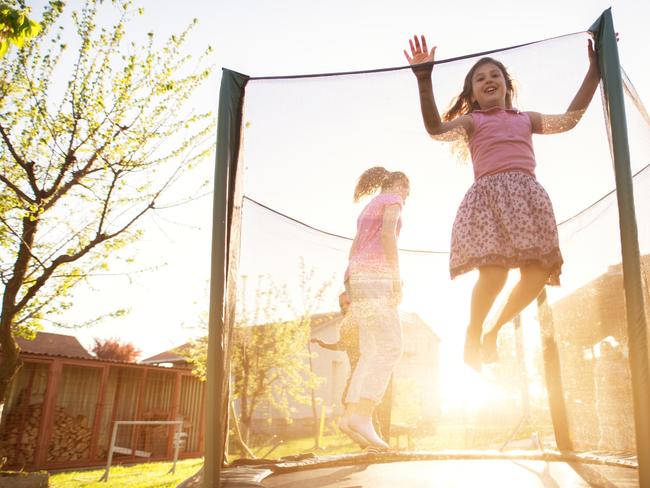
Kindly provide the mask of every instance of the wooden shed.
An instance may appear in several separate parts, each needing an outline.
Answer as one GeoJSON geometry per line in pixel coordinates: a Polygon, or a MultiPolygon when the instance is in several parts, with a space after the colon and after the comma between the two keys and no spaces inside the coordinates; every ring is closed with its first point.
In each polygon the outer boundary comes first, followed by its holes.
{"type": "MultiPolygon", "coordinates": [[[[204,383],[194,376],[188,367],[170,367],[96,359],[81,346],[75,337],[41,332],[34,341],[20,340],[21,356],[24,364],[11,387],[0,424],[0,457],[7,457],[7,466],[29,470],[97,466],[106,462],[113,422],[119,420],[182,420],[187,437],[180,457],[197,457],[203,454],[203,416],[204,383]]],[[[119,428],[116,444],[125,452],[114,456],[114,463],[143,461],[135,453],[146,453],[149,460],[172,459],[173,453],[170,426],[129,426],[119,428]]]]}

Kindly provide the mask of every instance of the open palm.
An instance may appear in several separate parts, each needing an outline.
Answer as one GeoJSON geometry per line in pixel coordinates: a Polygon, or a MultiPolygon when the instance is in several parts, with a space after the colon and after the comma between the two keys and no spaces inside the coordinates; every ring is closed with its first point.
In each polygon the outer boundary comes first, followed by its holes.
{"type": "Polygon", "coordinates": [[[413,39],[409,39],[410,53],[406,50],[403,51],[410,65],[414,65],[426,63],[433,63],[435,58],[435,53],[436,47],[434,46],[429,52],[427,45],[425,36],[421,35],[419,40],[418,36],[414,36],[413,39]]]}
{"type": "Polygon", "coordinates": [[[421,35],[419,39],[417,35],[409,40],[410,53],[406,50],[403,51],[405,56],[412,68],[412,69],[416,76],[429,76],[432,70],[435,57],[435,46],[429,51],[427,45],[425,36],[421,35]]]}

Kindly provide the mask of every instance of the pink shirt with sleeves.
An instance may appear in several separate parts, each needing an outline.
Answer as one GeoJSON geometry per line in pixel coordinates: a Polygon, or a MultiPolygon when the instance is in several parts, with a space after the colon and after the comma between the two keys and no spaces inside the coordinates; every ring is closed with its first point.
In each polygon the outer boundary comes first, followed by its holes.
{"type": "MultiPolygon", "coordinates": [[[[345,280],[352,274],[372,272],[390,272],[381,240],[381,232],[385,208],[391,205],[399,205],[401,210],[403,203],[402,197],[394,193],[380,193],[371,200],[362,211],[357,220],[357,230],[355,247],[350,257],[349,264],[345,274],[345,280]]],[[[398,237],[401,229],[401,215],[397,222],[396,231],[398,237]]]]}
{"type": "Polygon", "coordinates": [[[503,109],[498,106],[484,111],[478,109],[470,114],[474,123],[474,131],[469,143],[469,147],[472,158],[475,180],[487,175],[507,171],[522,171],[534,176],[536,163],[532,142],[532,125],[528,114],[514,109],[503,109]]]}

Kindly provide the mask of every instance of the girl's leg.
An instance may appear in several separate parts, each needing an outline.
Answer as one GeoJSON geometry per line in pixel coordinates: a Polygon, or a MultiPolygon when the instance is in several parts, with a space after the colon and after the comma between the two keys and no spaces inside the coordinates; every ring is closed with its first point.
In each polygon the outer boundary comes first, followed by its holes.
{"type": "Polygon", "coordinates": [[[474,369],[480,371],[481,365],[480,344],[483,324],[496,298],[507,281],[508,269],[496,266],[484,266],[479,269],[479,278],[475,285],[472,293],[470,317],[470,323],[467,329],[464,351],[464,362],[474,369]]]}
{"type": "Polygon", "coordinates": [[[362,322],[361,320],[359,324],[359,349],[360,355],[357,363],[351,373],[347,388],[345,399],[346,404],[351,405],[357,405],[361,397],[363,385],[367,377],[371,360],[377,353],[377,348],[375,338],[368,326],[367,319],[364,315],[362,322]]]}
{"type": "Polygon", "coordinates": [[[388,444],[380,438],[376,432],[372,423],[372,415],[376,405],[384,395],[390,376],[402,353],[402,332],[397,309],[385,303],[368,314],[366,324],[375,346],[374,354],[364,357],[363,343],[360,344],[362,352],[362,358],[360,362],[365,360],[366,370],[358,392],[359,398],[354,413],[348,420],[348,426],[367,440],[372,447],[388,448],[388,444]]]}
{"type": "Polygon", "coordinates": [[[354,441],[363,449],[369,446],[366,439],[361,436],[351,429],[348,424],[350,418],[358,409],[358,403],[353,403],[346,401],[350,383],[358,362],[358,358],[354,359],[348,350],[348,359],[350,364],[351,370],[346,383],[342,396],[342,402],[345,408],[343,416],[339,419],[338,424],[339,429],[354,441]]]}
{"type": "Polygon", "coordinates": [[[359,341],[360,357],[351,375],[346,397],[346,410],[344,415],[339,421],[339,428],[363,448],[370,446],[379,447],[388,447],[375,432],[374,428],[369,429],[365,418],[371,419],[374,408],[374,402],[361,397],[365,383],[370,373],[370,366],[378,354],[375,334],[373,332],[370,321],[370,317],[367,313],[363,313],[359,325],[359,341]]]}
{"type": "Polygon", "coordinates": [[[551,271],[537,264],[532,264],[521,267],[521,278],[510,294],[505,304],[499,313],[495,322],[491,330],[486,333],[483,339],[483,361],[487,363],[494,362],[498,360],[496,343],[498,332],[502,326],[510,321],[523,310],[539,295],[547,281],[551,271]]]}
{"type": "Polygon", "coordinates": [[[397,309],[394,307],[386,306],[369,317],[368,324],[374,340],[375,354],[368,358],[366,375],[359,393],[360,398],[365,398],[371,400],[373,405],[378,404],[383,397],[392,373],[402,354],[402,330],[397,309]]]}

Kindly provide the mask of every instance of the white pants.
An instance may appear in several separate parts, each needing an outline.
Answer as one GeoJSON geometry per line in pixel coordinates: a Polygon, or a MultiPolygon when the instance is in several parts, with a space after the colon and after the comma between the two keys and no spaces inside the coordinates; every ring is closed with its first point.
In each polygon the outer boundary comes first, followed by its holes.
{"type": "Polygon", "coordinates": [[[349,314],[359,327],[359,339],[360,359],[352,375],[346,398],[346,403],[358,403],[361,398],[367,399],[376,403],[380,402],[385,392],[391,375],[402,354],[402,329],[396,304],[392,296],[392,279],[381,275],[351,276],[348,285],[351,302],[349,314]]]}

